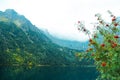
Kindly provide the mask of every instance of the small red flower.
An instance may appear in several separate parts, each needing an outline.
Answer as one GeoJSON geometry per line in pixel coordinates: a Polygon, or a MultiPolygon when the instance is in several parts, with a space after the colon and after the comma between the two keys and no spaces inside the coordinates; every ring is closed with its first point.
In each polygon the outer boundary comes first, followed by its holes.
{"type": "Polygon", "coordinates": [[[104,47],[105,45],[106,44],[101,44],[101,47],[104,47]]]}
{"type": "Polygon", "coordinates": [[[104,67],[106,66],[106,62],[102,62],[101,66],[104,67]]]}
{"type": "Polygon", "coordinates": [[[119,38],[119,36],[117,35],[115,35],[114,38],[119,38]]]}

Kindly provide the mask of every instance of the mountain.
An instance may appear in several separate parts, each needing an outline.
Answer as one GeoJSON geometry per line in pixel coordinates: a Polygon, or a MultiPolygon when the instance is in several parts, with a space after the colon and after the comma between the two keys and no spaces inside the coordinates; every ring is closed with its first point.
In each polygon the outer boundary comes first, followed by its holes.
{"type": "Polygon", "coordinates": [[[79,63],[75,56],[74,56],[76,52],[80,52],[77,50],[75,50],[64,47],[62,47],[54,43],[53,42],[50,38],[45,35],[43,31],[39,29],[34,25],[27,19],[26,20],[25,16],[19,14],[13,10],[12,9],[8,9],[4,12],[0,11],[0,65],[9,65],[16,64],[23,65],[33,65],[37,64],[48,65],[70,65],[77,64],[79,63]]]}
{"type": "Polygon", "coordinates": [[[44,30],[44,32],[48,38],[50,38],[52,42],[59,45],[63,47],[66,47],[72,49],[84,51],[86,50],[89,42],[87,41],[83,42],[77,41],[68,40],[62,39],[59,38],[54,36],[55,35],[51,35],[47,30],[44,30]]]}

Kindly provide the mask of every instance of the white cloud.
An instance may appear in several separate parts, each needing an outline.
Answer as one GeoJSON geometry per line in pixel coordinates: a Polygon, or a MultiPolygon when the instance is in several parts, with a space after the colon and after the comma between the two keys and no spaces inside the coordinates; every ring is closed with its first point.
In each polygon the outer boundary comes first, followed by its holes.
{"type": "Polygon", "coordinates": [[[17,12],[26,16],[31,22],[39,27],[47,28],[52,34],[56,34],[60,35],[65,38],[80,40],[82,40],[82,41],[87,39],[87,37],[81,33],[78,32],[74,25],[78,20],[84,20],[87,26],[86,27],[91,30],[93,28],[89,27],[92,25],[89,25],[90,23],[95,21],[94,14],[99,12],[104,14],[108,9],[113,11],[117,15],[119,15],[120,11],[119,6],[120,1],[118,0],[1,0],[0,3],[0,10],[4,10],[8,8],[12,8],[16,10],[17,12]],[[82,39],[81,37],[82,35],[82,39]]]}

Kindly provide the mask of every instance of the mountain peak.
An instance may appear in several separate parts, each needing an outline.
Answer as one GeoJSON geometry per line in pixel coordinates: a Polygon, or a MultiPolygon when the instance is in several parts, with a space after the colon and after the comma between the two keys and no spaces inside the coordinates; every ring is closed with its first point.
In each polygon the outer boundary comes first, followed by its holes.
{"type": "Polygon", "coordinates": [[[13,14],[17,14],[17,12],[13,9],[7,9],[6,8],[5,13],[13,14]]]}
{"type": "MultiPolygon", "coordinates": [[[[19,26],[20,28],[21,24],[25,24],[28,25],[28,24],[31,25],[32,25],[30,21],[26,18],[25,19],[24,15],[21,15],[18,13],[13,9],[6,9],[3,13],[1,10],[0,15],[0,21],[9,21],[14,23],[18,26],[19,26]]],[[[31,26],[29,26],[29,27],[30,27],[31,26]]]]}

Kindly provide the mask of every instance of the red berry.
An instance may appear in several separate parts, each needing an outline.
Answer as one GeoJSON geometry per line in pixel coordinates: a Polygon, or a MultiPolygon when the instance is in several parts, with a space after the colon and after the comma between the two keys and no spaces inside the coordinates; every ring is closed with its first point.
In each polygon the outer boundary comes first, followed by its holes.
{"type": "Polygon", "coordinates": [[[94,35],[94,39],[95,38],[98,36],[94,35]]]}
{"type": "Polygon", "coordinates": [[[102,62],[101,66],[105,67],[106,66],[106,62],[102,62]]]}
{"type": "Polygon", "coordinates": [[[107,27],[110,25],[106,24],[107,27]]]}
{"type": "Polygon", "coordinates": [[[112,48],[115,48],[117,45],[117,43],[113,43],[112,46],[112,48]]]}
{"type": "Polygon", "coordinates": [[[77,22],[80,23],[80,21],[77,22]]]}
{"type": "Polygon", "coordinates": [[[119,36],[117,35],[115,36],[113,37],[115,38],[119,38],[119,36]]]}
{"type": "Polygon", "coordinates": [[[101,44],[101,47],[104,47],[105,45],[106,44],[101,44]]]}
{"type": "Polygon", "coordinates": [[[117,43],[114,43],[115,48],[117,45],[117,43]]]}
{"type": "Polygon", "coordinates": [[[90,51],[94,49],[90,48],[89,48],[90,51]]]}
{"type": "Polygon", "coordinates": [[[92,42],[92,39],[89,39],[89,42],[92,42]]]}
{"type": "Polygon", "coordinates": [[[117,18],[112,18],[112,21],[115,21],[116,19],[117,18]]]}
{"type": "Polygon", "coordinates": [[[115,15],[112,19],[112,21],[115,21],[116,19],[115,15]]]}
{"type": "Polygon", "coordinates": [[[86,32],[86,29],[82,30],[85,32],[86,32]]]}
{"type": "Polygon", "coordinates": [[[90,44],[97,44],[91,39],[89,39],[90,44]]]}
{"type": "Polygon", "coordinates": [[[118,26],[117,22],[116,24],[115,22],[114,26],[118,26]]]}

